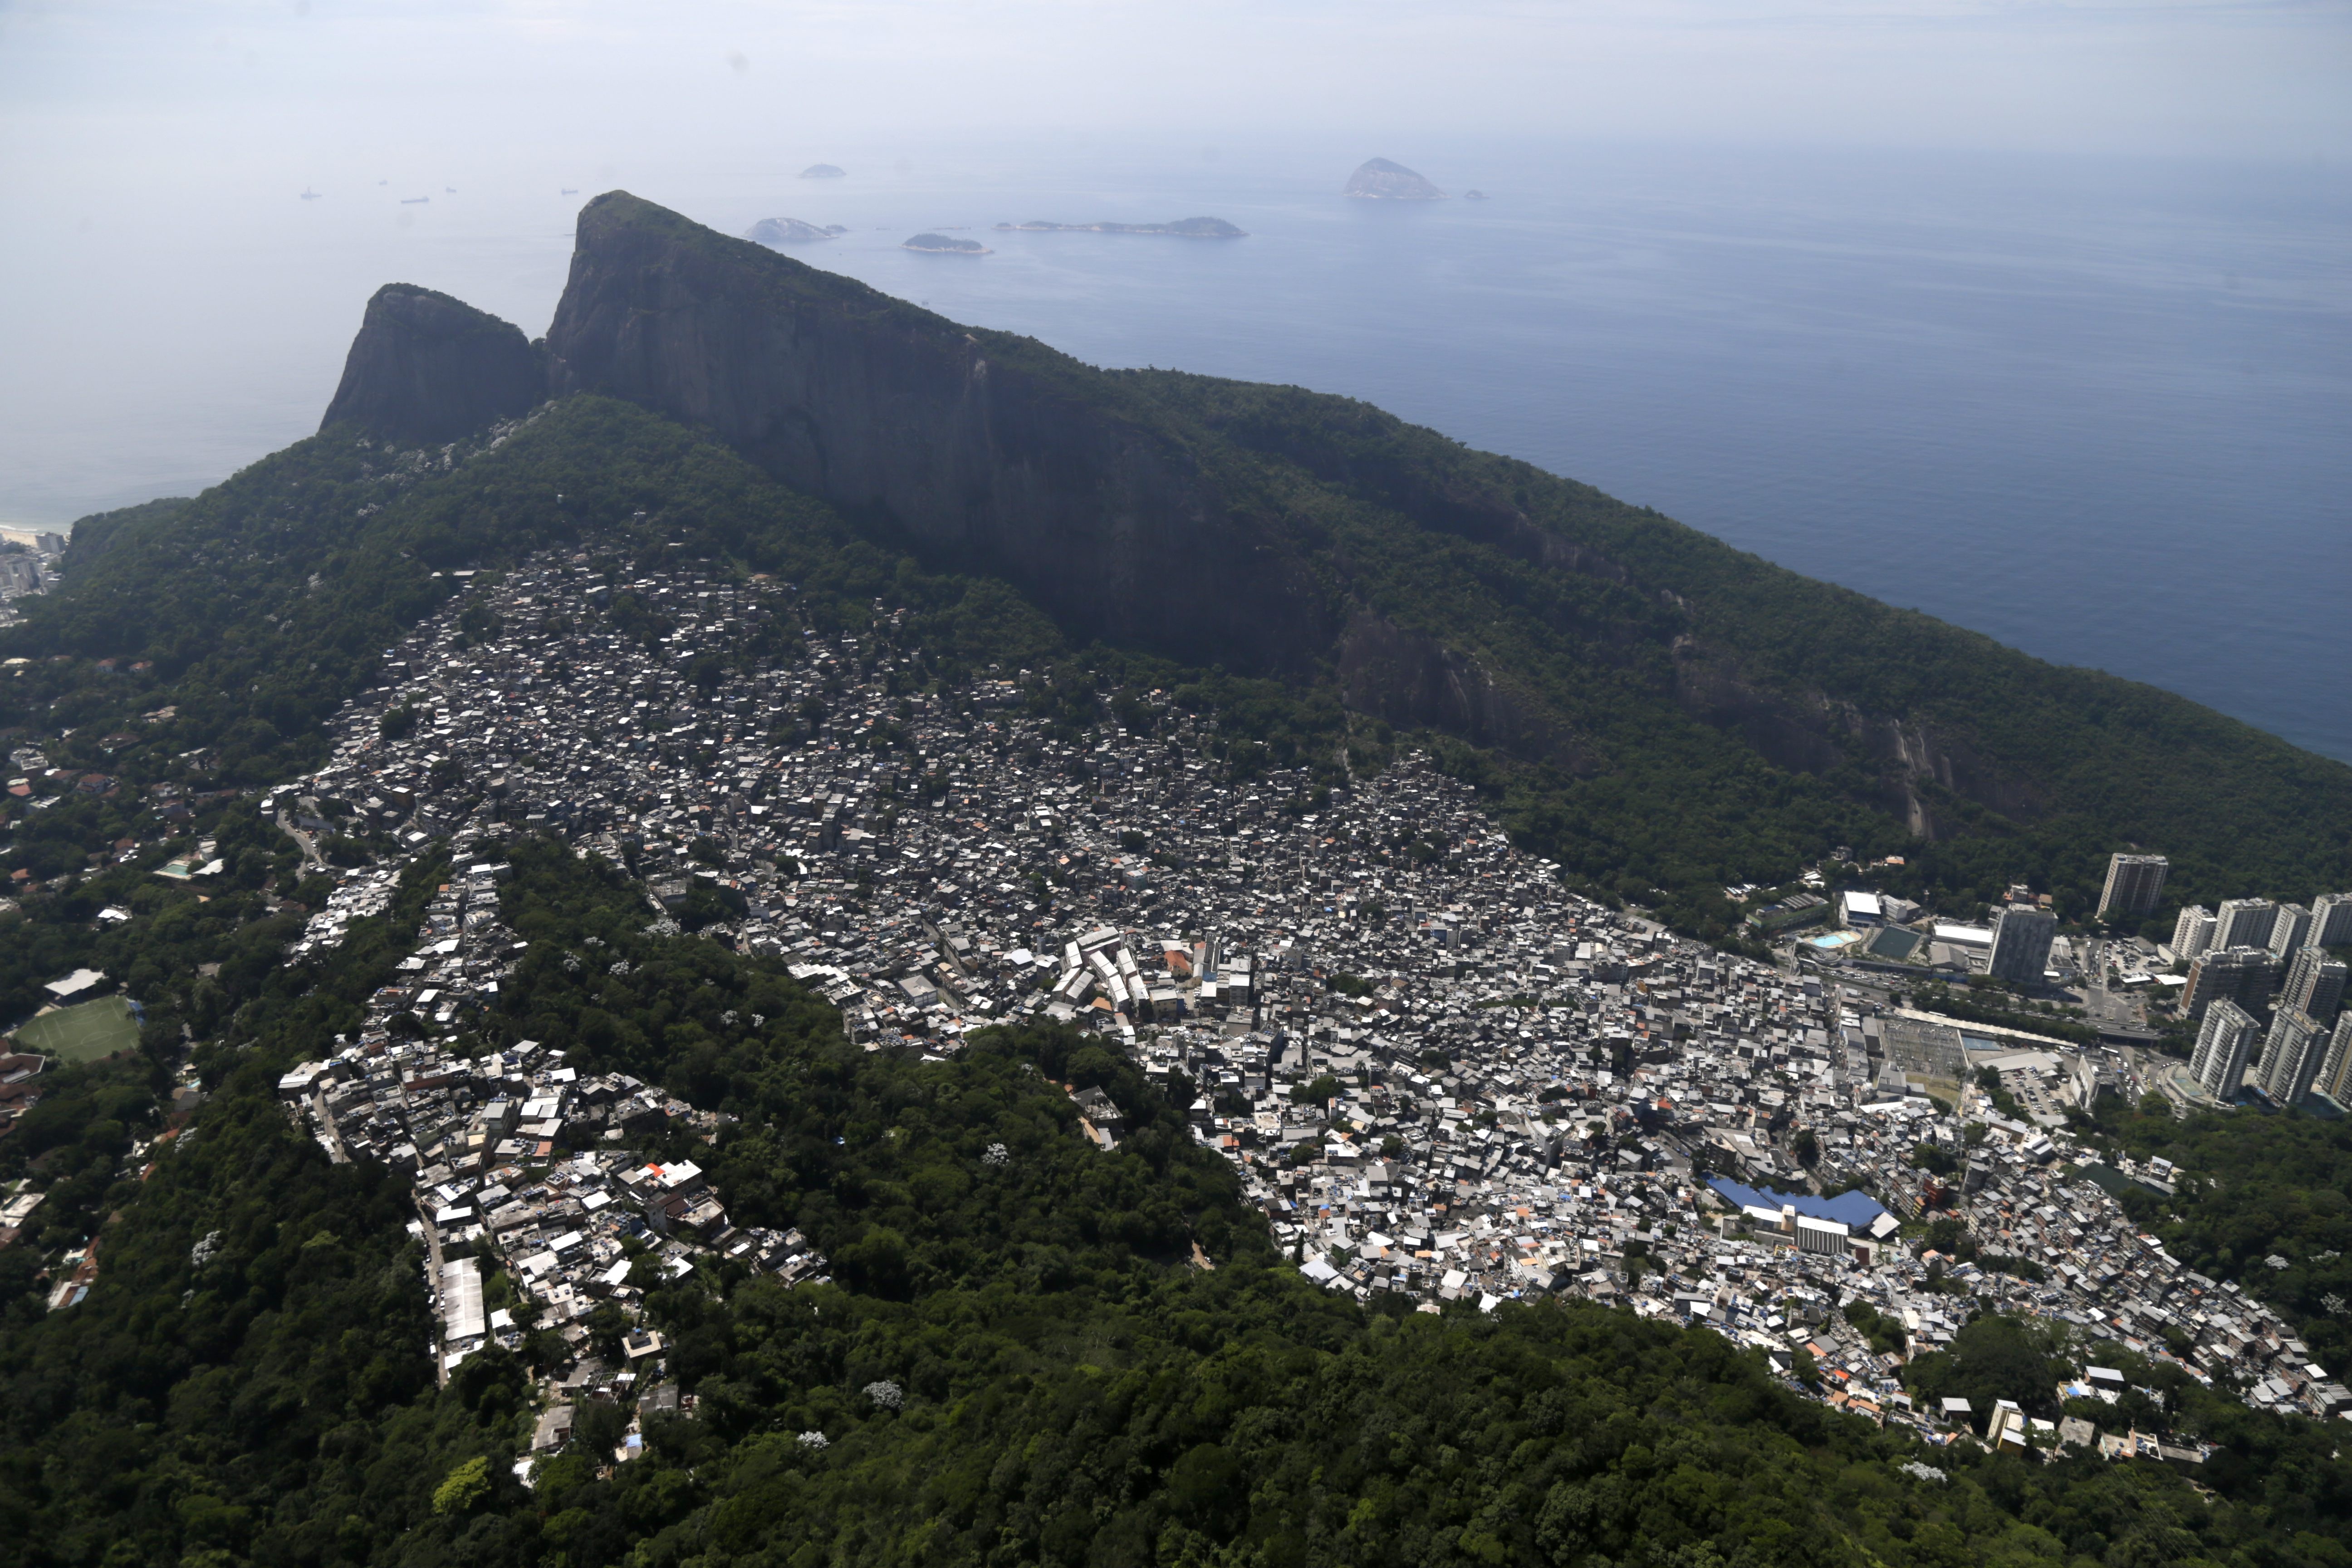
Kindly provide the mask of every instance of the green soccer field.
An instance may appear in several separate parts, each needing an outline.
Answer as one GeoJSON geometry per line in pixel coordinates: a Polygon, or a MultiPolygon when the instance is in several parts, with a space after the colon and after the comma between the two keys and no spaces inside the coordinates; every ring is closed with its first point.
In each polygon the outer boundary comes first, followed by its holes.
{"type": "Polygon", "coordinates": [[[135,1047],[140,1029],[125,997],[110,996],[41,1016],[16,1031],[13,1038],[19,1047],[50,1054],[67,1062],[84,1062],[100,1059],[135,1047]]]}

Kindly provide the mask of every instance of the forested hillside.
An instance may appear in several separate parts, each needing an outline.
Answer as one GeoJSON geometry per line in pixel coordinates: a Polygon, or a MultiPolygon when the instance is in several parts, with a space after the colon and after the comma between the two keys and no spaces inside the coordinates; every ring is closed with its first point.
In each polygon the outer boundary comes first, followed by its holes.
{"type": "MultiPolygon", "coordinates": [[[[2172,1422],[2222,1442],[2198,1491],[2162,1467],[1938,1450],[1803,1399],[1723,1339],[1579,1303],[1383,1315],[1315,1289],[1276,1258],[1218,1158],[1193,1147],[1169,1100],[1102,1047],[1063,1031],[997,1032],[946,1062],[856,1051],[773,964],[645,929],[642,898],[616,873],[555,846],[522,846],[503,916],[530,938],[531,967],[488,1032],[562,1041],[583,1065],[634,1065],[704,1106],[741,1116],[710,1145],[674,1133],[744,1212],[798,1222],[836,1262],[837,1284],[792,1289],[709,1264],[648,1294],[690,1413],[646,1418],[644,1456],[615,1467],[605,1455],[630,1412],[605,1406],[521,1486],[510,1468],[530,1436],[530,1353],[481,1352],[436,1390],[426,1349],[419,1252],[389,1173],[335,1165],[271,1103],[275,1076],[382,979],[415,903],[356,932],[350,948],[257,998],[203,1056],[215,1097],[146,1175],[117,1188],[97,1287],[78,1308],[47,1316],[18,1294],[0,1349],[0,1531],[26,1564],[677,1564],[855,1563],[1171,1564],[2239,1563],[2336,1564],[2352,1536],[2352,1472],[2317,1428],[2174,1391],[2172,1422]],[[1110,1154],[1079,1138],[1064,1083],[1107,1089],[1134,1131],[1110,1154]],[[593,940],[627,969],[564,965],[593,940]]],[[[2043,1402],[2052,1364],[2011,1333],[1965,1334],[1939,1375],[1975,1391],[2043,1402]]],[[[114,1137],[97,1105],[65,1139],[114,1137]]]]}
{"type": "Polygon", "coordinates": [[[18,834],[5,863],[48,879],[123,835],[130,792],[163,780],[215,789],[288,777],[317,757],[320,722],[373,679],[379,650],[458,588],[457,571],[499,568],[552,543],[616,538],[649,562],[676,550],[799,584],[803,624],[827,630],[905,607],[940,679],[984,665],[1090,668],[1102,687],[1184,688],[1233,737],[1331,768],[1375,765],[1401,736],[1416,736],[1485,792],[1515,836],[1587,887],[1654,904],[1692,933],[1720,938],[1737,923],[1724,884],[1778,884],[1836,844],[1909,860],[1889,885],[1966,904],[2021,879],[2056,890],[2066,912],[2087,914],[2108,849],[2131,841],[2167,849],[2180,899],[2262,891],[2301,897],[2352,880],[2352,772],[2150,689],[2041,664],[1953,628],[1799,578],[1591,492],[1342,404],[1360,431],[1335,455],[1332,399],[1291,410],[1280,391],[1161,377],[1135,384],[1235,434],[1230,462],[1344,556],[1384,625],[1513,677],[1549,751],[1535,761],[1503,735],[1475,745],[1446,729],[1446,717],[1354,688],[1346,667],[1306,685],[1195,670],[1101,642],[1081,647],[1004,581],[929,568],[878,524],[859,524],[767,479],[730,450],[631,405],[579,396],[438,453],[397,452],[340,430],[295,445],[195,500],[96,519],[72,560],[69,589],[0,636],[0,653],[33,659],[0,682],[0,725],[53,748],[53,761],[122,780],[109,804],[78,797],[18,834]],[[1875,729],[1809,731],[1755,693],[1796,683],[1840,685],[1915,729],[1990,737],[1972,789],[2021,791],[2006,814],[1924,774],[1906,784],[1935,824],[1926,839],[1888,811],[1875,729]],[[1378,496],[1412,483],[1471,504],[1502,492],[1526,499],[1560,535],[1591,542],[1578,571],[1530,565],[1507,548],[1383,510],[1378,496]],[[1705,689],[1754,710],[1736,721],[1685,697],[1734,647],[1744,685],[1705,689]],[[1259,447],[1305,447],[1297,461],[1252,468],[1259,447]],[[1707,591],[1695,598],[1643,582],[1651,572],[1707,591]]]}
{"type": "Polygon", "coordinates": [[[1072,636],[1337,689],[1356,711],[1468,743],[1457,764],[1509,799],[1514,826],[1591,883],[1662,902],[1694,931],[1724,924],[1723,883],[1775,881],[1839,843],[1875,855],[1923,842],[1916,887],[1988,897],[2021,877],[2058,895],[2063,913],[2091,913],[2108,852],[2133,844],[2170,854],[2179,897],[2308,896],[2352,879],[2352,770],[2152,688],[2044,664],[1982,637],[1778,568],[1666,519],[1339,397],[1163,372],[1104,373],[1028,338],[963,326],[618,191],[582,208],[571,277],[548,333],[551,393],[605,392],[711,431],[768,471],[940,564],[1004,576],[1072,636]]]}
{"type": "Polygon", "coordinates": [[[1471,658],[1537,719],[1549,718],[1552,768],[1507,766],[1511,746],[1495,748],[1517,822],[1595,879],[1633,894],[1646,881],[1703,904],[1703,887],[1814,855],[1832,841],[1913,858],[1911,887],[1990,899],[2014,879],[2056,892],[2066,913],[2091,913],[2111,850],[2136,843],[2171,857],[2170,896],[2210,901],[2259,888],[2298,899],[2352,878],[2352,769],[2153,687],[2033,658],[1936,618],[1801,576],[1660,515],[1515,460],[1480,452],[1360,403],[1304,391],[1157,371],[1114,377],[1230,443],[1232,484],[1307,525],[1320,548],[1343,562],[1379,616],[1471,658]]]}

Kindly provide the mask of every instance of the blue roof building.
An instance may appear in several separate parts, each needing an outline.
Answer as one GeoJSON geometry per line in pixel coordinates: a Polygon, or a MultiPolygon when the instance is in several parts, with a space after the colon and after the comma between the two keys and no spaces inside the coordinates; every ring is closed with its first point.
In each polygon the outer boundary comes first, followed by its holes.
{"type": "Polygon", "coordinates": [[[1787,1206],[1799,1215],[1844,1224],[1856,1233],[1867,1230],[1887,1209],[1861,1191],[1849,1192],[1830,1199],[1801,1194],[1785,1194],[1770,1189],[1756,1190],[1721,1177],[1710,1177],[1707,1184],[1734,1206],[1764,1208],[1777,1211],[1787,1206]]]}

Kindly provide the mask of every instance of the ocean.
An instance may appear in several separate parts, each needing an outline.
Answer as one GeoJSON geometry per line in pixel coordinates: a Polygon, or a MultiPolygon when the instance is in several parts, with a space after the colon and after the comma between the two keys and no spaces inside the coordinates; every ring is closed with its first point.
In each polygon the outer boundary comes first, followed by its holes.
{"type": "Polygon", "coordinates": [[[541,332],[564,279],[572,212],[595,190],[621,184],[731,233],[772,216],[850,230],[789,253],[963,321],[1032,334],[1092,363],[1166,366],[1343,394],[1647,505],[1785,565],[1979,630],[2032,653],[2163,685],[2318,752],[2352,762],[2352,199],[2336,169],[2026,157],[1510,145],[1131,149],[1073,142],[1013,147],[810,149],[646,169],[448,168],[394,176],[358,162],[276,188],[162,195],[130,232],[58,181],[16,193],[27,220],[0,264],[0,339],[15,345],[0,401],[0,522],[46,522],[211,482],[316,426],[368,291],[394,279],[434,286],[541,332]],[[1414,166],[1452,194],[1437,204],[1358,203],[1337,194],[1352,164],[1377,153],[1414,166]],[[1221,216],[1248,232],[1234,240],[997,230],[997,223],[1163,220],[1221,216]],[[916,255],[899,243],[921,229],[954,230],[992,248],[984,258],[916,255]],[[849,171],[841,180],[794,177],[821,156],[849,171]]]}

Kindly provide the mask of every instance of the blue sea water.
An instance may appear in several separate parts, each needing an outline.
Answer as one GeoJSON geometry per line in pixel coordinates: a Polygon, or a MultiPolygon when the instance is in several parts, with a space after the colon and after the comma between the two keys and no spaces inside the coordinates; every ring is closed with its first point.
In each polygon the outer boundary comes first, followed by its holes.
{"type": "MultiPolygon", "coordinates": [[[[1657,509],[1780,563],[1982,631],[2029,652],[2160,684],[2329,755],[2352,762],[2352,204],[2337,169],[1961,156],[1481,146],[1152,153],[1069,146],[833,154],[849,178],[798,181],[799,156],[624,174],[620,183],[732,233],[767,216],[850,225],[848,235],[790,253],[965,321],[1032,334],[1093,363],[1161,365],[1342,393],[1657,509]],[[1454,195],[1442,204],[1362,203],[1337,195],[1348,168],[1375,151],[1414,165],[1454,195]],[[1223,216],[1249,232],[1238,240],[998,231],[996,223],[1161,220],[1223,216]],[[956,229],[992,248],[980,258],[915,255],[899,243],[918,229],[956,229]]],[[[113,409],[102,473],[70,396],[0,409],[0,515],[58,514],[215,477],[303,432],[324,404],[367,289],[394,276],[446,289],[541,331],[561,288],[572,208],[551,177],[451,180],[473,194],[394,213],[391,190],[256,212],[272,243],[236,251],[244,268],[279,268],[263,331],[195,413],[113,409]]],[[[202,355],[210,326],[145,352],[202,355]]]]}

